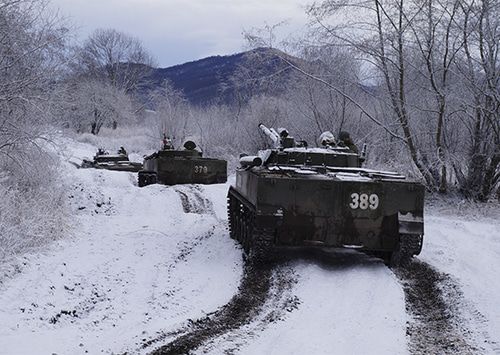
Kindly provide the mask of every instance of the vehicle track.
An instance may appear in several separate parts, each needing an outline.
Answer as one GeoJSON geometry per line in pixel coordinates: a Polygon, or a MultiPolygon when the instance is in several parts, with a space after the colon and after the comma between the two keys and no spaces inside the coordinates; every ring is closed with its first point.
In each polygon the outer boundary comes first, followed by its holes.
{"type": "Polygon", "coordinates": [[[273,263],[259,264],[252,260],[247,259],[244,265],[244,273],[238,291],[227,304],[203,318],[196,320],[188,320],[188,324],[180,329],[164,333],[158,337],[147,341],[143,343],[142,349],[146,349],[161,341],[176,337],[168,343],[154,350],[151,354],[185,354],[195,350],[202,346],[207,347],[216,339],[240,328],[258,319],[257,329],[271,322],[280,320],[281,316],[275,308],[275,304],[280,304],[283,311],[292,311],[300,303],[291,296],[283,300],[283,294],[290,295],[283,290],[291,288],[294,282],[292,273],[283,272],[283,268],[273,263]],[[265,304],[271,302],[270,312],[262,312],[265,304]]]}
{"type": "Polygon", "coordinates": [[[276,263],[273,267],[271,278],[271,284],[265,301],[254,314],[250,317],[246,323],[232,329],[228,329],[220,335],[216,335],[210,338],[206,341],[197,349],[196,353],[223,353],[227,355],[238,353],[240,349],[255,338],[272,323],[284,321],[289,313],[299,308],[301,301],[298,297],[293,294],[294,285],[298,283],[297,275],[288,261],[287,263],[276,263]]]}
{"type": "MultiPolygon", "coordinates": [[[[200,345],[195,353],[236,354],[263,331],[272,323],[286,321],[287,315],[300,307],[303,301],[294,294],[295,285],[300,283],[300,273],[297,273],[297,266],[312,263],[334,272],[352,268],[354,266],[365,264],[372,265],[373,259],[363,254],[357,253],[341,253],[321,250],[313,248],[309,249],[299,248],[295,249],[282,250],[279,256],[275,255],[271,279],[271,286],[267,295],[267,299],[257,313],[253,314],[247,323],[233,329],[227,329],[221,334],[217,334],[209,338],[200,345]]],[[[159,352],[153,354],[173,354],[174,352],[159,352]]]]}
{"type": "MultiPolygon", "coordinates": [[[[191,240],[179,243],[177,252],[170,263],[162,265],[166,268],[166,284],[170,286],[172,275],[179,264],[186,261],[193,252],[209,239],[213,237],[218,227],[217,225],[212,225],[207,232],[202,234],[191,240]]],[[[182,334],[189,330],[186,327],[167,332],[157,332],[157,334],[154,338],[146,339],[142,339],[142,343],[136,343],[139,347],[139,349],[147,349],[162,341],[182,334]]],[[[175,287],[167,287],[161,291],[161,295],[157,295],[154,292],[149,302],[154,303],[158,304],[154,306],[159,313],[165,308],[167,304],[160,304],[160,296],[164,296],[170,299],[176,295],[179,290],[175,287]]],[[[133,354],[141,350],[132,351],[133,354]]],[[[128,351],[123,354],[129,354],[128,351]]]]}
{"type": "Polygon", "coordinates": [[[247,261],[244,267],[244,275],[237,293],[227,304],[217,311],[208,315],[204,318],[193,321],[187,326],[186,332],[169,343],[153,351],[152,354],[184,354],[196,349],[209,339],[219,336],[230,330],[240,327],[248,322],[257,314],[267,298],[271,285],[272,264],[258,265],[251,261],[247,261]]]}
{"type": "Polygon", "coordinates": [[[171,354],[185,354],[196,350],[204,352],[216,349],[228,354],[237,353],[242,346],[257,333],[265,328],[271,323],[284,320],[288,312],[292,312],[300,306],[301,301],[293,293],[293,287],[298,281],[294,270],[296,262],[313,261],[335,270],[346,268],[359,263],[370,263],[369,258],[361,254],[338,255],[334,258],[328,253],[321,253],[314,250],[308,251],[289,251],[273,262],[263,264],[251,259],[246,259],[244,267],[244,274],[238,291],[229,302],[218,310],[201,319],[191,321],[183,328],[163,334],[156,338],[143,343],[143,350],[170,338],[170,342],[156,349],[151,353],[156,355],[171,354]]]}
{"type": "Polygon", "coordinates": [[[212,202],[208,199],[203,196],[201,187],[196,185],[194,186],[190,186],[174,187],[175,191],[179,194],[184,212],[185,213],[208,214],[215,214],[212,202]]]}
{"type": "Polygon", "coordinates": [[[406,309],[408,314],[412,317],[407,326],[407,336],[409,336],[409,350],[411,354],[470,354],[483,353],[484,349],[477,348],[471,337],[472,332],[467,326],[462,316],[461,307],[465,302],[459,287],[448,274],[437,271],[427,263],[414,259],[407,267],[395,269],[395,273],[402,283],[405,295],[406,309]]]}
{"type": "MultiPolygon", "coordinates": [[[[289,262],[293,259],[312,260],[336,270],[355,264],[371,263],[368,257],[352,255],[338,255],[334,258],[327,254],[313,252],[305,254],[301,252],[293,258],[293,253],[279,262],[259,264],[249,259],[245,261],[243,277],[237,293],[229,302],[218,310],[198,320],[188,320],[188,324],[181,328],[161,335],[142,344],[144,350],[170,338],[170,342],[154,350],[151,354],[186,354],[198,349],[205,352],[215,349],[224,349],[224,353],[235,353],[250,338],[258,331],[264,329],[269,323],[282,320],[285,312],[291,312],[300,305],[300,301],[290,292],[296,280],[289,262]]],[[[473,335],[479,331],[470,329],[463,318],[463,308],[467,306],[459,287],[449,275],[438,271],[426,263],[415,259],[405,268],[400,268],[393,270],[403,285],[406,301],[406,311],[413,319],[407,323],[407,335],[409,339],[409,350],[411,354],[433,353],[444,354],[478,354],[487,351],[474,342],[473,335]]],[[[488,342],[486,333],[481,337],[488,342]]],[[[471,312],[481,317],[477,311],[471,312]]]]}

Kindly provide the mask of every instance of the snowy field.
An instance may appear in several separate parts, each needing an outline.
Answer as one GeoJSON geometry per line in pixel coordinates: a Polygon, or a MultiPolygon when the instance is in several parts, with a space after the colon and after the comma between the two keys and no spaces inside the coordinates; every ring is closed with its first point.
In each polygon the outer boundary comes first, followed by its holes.
{"type": "MultiPolygon", "coordinates": [[[[493,218],[446,215],[431,211],[426,214],[426,234],[423,252],[409,272],[393,272],[377,259],[353,252],[337,252],[291,257],[268,269],[255,268],[243,259],[241,250],[228,236],[226,214],[226,194],[229,184],[202,186],[150,186],[138,189],[135,174],[91,169],[78,169],[67,161],[67,180],[71,187],[68,196],[73,213],[77,216],[73,235],[37,253],[18,259],[18,274],[0,277],[0,354],[147,354],[163,346],[164,354],[184,346],[196,353],[230,354],[398,354],[430,352],[500,354],[500,309],[498,305],[500,286],[500,222],[493,218]],[[420,301],[430,299],[430,307],[420,301]]],[[[94,154],[95,147],[74,142],[70,161],[77,162],[94,154]]]]}

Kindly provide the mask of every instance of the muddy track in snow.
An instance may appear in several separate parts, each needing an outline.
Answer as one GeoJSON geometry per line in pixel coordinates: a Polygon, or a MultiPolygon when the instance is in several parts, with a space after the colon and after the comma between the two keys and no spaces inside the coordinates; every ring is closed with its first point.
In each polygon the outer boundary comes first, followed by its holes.
{"type": "MultiPolygon", "coordinates": [[[[270,323],[281,320],[286,312],[290,312],[297,308],[300,301],[290,293],[295,282],[293,272],[277,263],[258,263],[248,258],[244,263],[243,274],[238,291],[227,304],[203,318],[195,320],[188,320],[187,324],[179,329],[168,332],[159,333],[155,338],[143,340],[141,347],[143,351],[147,349],[152,349],[160,343],[170,342],[153,351],[152,354],[185,354],[202,346],[206,348],[212,346],[214,342],[219,341],[225,342],[226,338],[237,333],[239,329],[252,322],[256,322],[254,331],[264,328],[270,323]],[[263,311],[264,303],[269,306],[263,311]]],[[[185,213],[208,214],[215,215],[212,202],[203,196],[203,189],[198,186],[181,186],[173,188],[179,195],[185,213]]],[[[206,235],[180,248],[180,252],[168,269],[173,268],[180,261],[184,261],[189,254],[202,242],[213,235],[215,226],[206,235]]],[[[243,341],[238,335],[238,341],[228,341],[231,350],[236,350],[243,341]]]]}
{"type": "MultiPolygon", "coordinates": [[[[298,282],[296,274],[288,262],[282,263],[276,262],[272,267],[270,286],[265,301],[260,305],[252,305],[258,308],[249,315],[248,319],[235,327],[228,326],[221,334],[215,334],[202,344],[196,351],[202,353],[213,352],[211,353],[237,354],[243,346],[256,337],[272,323],[284,321],[289,313],[299,308],[301,301],[298,297],[293,294],[294,285],[298,282]]],[[[233,318],[228,318],[231,322],[233,318]]]]}
{"type": "Polygon", "coordinates": [[[415,259],[405,268],[394,269],[394,272],[401,281],[405,292],[406,310],[412,318],[407,326],[407,334],[409,338],[409,349],[411,354],[470,354],[483,353],[482,349],[477,348],[471,339],[471,330],[467,328],[461,313],[461,307],[465,302],[458,285],[453,281],[449,275],[439,272],[426,263],[415,259]]]}
{"type": "MultiPolygon", "coordinates": [[[[180,262],[185,262],[194,251],[198,247],[206,240],[214,236],[215,225],[212,228],[206,233],[188,242],[187,241],[182,243],[177,254],[172,261],[167,267],[167,271],[166,284],[171,284],[172,274],[180,262]]],[[[186,332],[186,329],[181,328],[168,332],[158,332],[155,338],[148,339],[146,338],[142,339],[142,343],[135,343],[142,349],[146,349],[153,346],[158,343],[170,338],[178,336],[186,332]]],[[[162,291],[163,293],[168,295],[169,298],[174,296],[179,291],[174,287],[172,288],[167,288],[162,291]]],[[[167,305],[162,305],[158,308],[165,308],[167,305]]],[[[129,354],[129,352],[125,352],[123,355],[129,354]]],[[[160,313],[163,310],[159,309],[160,313]]]]}
{"type": "MultiPolygon", "coordinates": [[[[188,320],[188,324],[184,328],[171,332],[162,334],[160,337],[144,342],[142,348],[146,349],[161,341],[175,337],[175,339],[153,351],[152,354],[186,354],[214,340],[246,325],[263,315],[261,322],[268,323],[280,320],[280,316],[276,310],[263,314],[262,310],[265,303],[270,301],[273,297],[277,299],[282,296],[282,290],[290,288],[294,282],[293,277],[289,274],[281,272],[276,273],[276,264],[269,263],[263,264],[258,264],[252,260],[246,260],[244,267],[244,274],[237,292],[228,303],[216,311],[199,320],[188,320]],[[280,291],[272,292],[273,288],[280,291]]],[[[296,308],[293,298],[279,301],[283,308],[283,312],[292,310],[296,308]]]]}
{"type": "Polygon", "coordinates": [[[184,212],[185,213],[208,214],[214,214],[214,210],[212,202],[208,199],[203,196],[203,191],[200,186],[194,185],[196,186],[190,186],[174,187],[175,191],[179,194],[184,212]]]}
{"type": "Polygon", "coordinates": [[[335,259],[328,254],[318,253],[314,250],[309,252],[301,250],[288,252],[272,263],[262,264],[249,259],[245,262],[243,276],[238,291],[229,302],[218,310],[201,319],[195,320],[189,320],[189,324],[184,327],[143,343],[143,349],[151,348],[156,344],[170,340],[170,342],[158,348],[151,353],[156,355],[171,354],[186,354],[196,350],[204,352],[216,349],[227,354],[237,353],[239,348],[260,331],[264,329],[271,323],[282,321],[288,312],[292,312],[300,306],[301,301],[293,293],[293,287],[298,282],[294,270],[294,260],[312,260],[334,270],[345,268],[365,262],[369,262],[363,254],[359,258],[354,255],[336,255],[335,259]]]}
{"type": "Polygon", "coordinates": [[[204,318],[195,321],[191,321],[186,332],[167,344],[152,352],[152,354],[184,354],[196,349],[204,343],[212,338],[222,335],[226,332],[242,326],[250,321],[257,313],[266,300],[271,286],[271,282],[272,266],[269,264],[256,266],[254,262],[248,261],[244,267],[244,275],[236,295],[234,295],[230,302],[217,311],[204,318]]]}

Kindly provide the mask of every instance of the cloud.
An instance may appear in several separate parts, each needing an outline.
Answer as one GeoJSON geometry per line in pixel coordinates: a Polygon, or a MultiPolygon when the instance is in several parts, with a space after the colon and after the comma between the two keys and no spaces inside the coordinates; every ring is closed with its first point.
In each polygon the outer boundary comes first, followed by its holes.
{"type": "Polygon", "coordinates": [[[276,0],[270,1],[256,0],[90,0],[53,0],[53,4],[65,15],[70,16],[80,29],[80,37],[84,38],[96,28],[115,28],[138,37],[157,59],[160,66],[167,66],[201,58],[205,56],[219,54],[228,54],[240,51],[245,45],[241,31],[255,27],[261,27],[266,23],[273,24],[284,20],[288,21],[290,30],[299,30],[307,22],[302,3],[292,0],[276,0]]]}

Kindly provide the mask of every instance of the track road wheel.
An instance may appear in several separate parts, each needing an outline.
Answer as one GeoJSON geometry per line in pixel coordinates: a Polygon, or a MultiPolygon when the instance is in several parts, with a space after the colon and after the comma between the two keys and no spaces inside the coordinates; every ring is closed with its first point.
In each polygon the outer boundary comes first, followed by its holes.
{"type": "Polygon", "coordinates": [[[389,266],[393,268],[398,267],[406,267],[410,262],[412,257],[419,254],[422,246],[422,236],[419,235],[401,234],[399,240],[398,246],[393,252],[388,254],[388,262],[389,266]]]}
{"type": "Polygon", "coordinates": [[[151,173],[149,177],[149,183],[147,184],[156,184],[158,182],[157,178],[157,174],[155,173],[151,173]]]}
{"type": "Polygon", "coordinates": [[[141,171],[139,171],[138,174],[138,186],[141,187],[147,186],[146,185],[146,173],[141,171]]]}
{"type": "Polygon", "coordinates": [[[144,187],[148,185],[155,184],[157,183],[157,175],[155,172],[139,171],[138,174],[138,186],[140,187],[144,187]]]}
{"type": "Polygon", "coordinates": [[[236,220],[235,214],[236,216],[235,198],[230,195],[229,195],[227,200],[228,218],[228,222],[229,232],[231,239],[236,240],[236,223],[235,218],[236,220]]]}
{"type": "Polygon", "coordinates": [[[245,251],[249,256],[251,252],[253,247],[254,229],[255,229],[254,222],[255,224],[255,219],[253,211],[249,210],[248,208],[244,208],[244,215],[243,219],[245,224],[243,229],[244,235],[243,243],[245,251]]]}
{"type": "Polygon", "coordinates": [[[228,219],[229,225],[230,237],[235,240],[247,251],[245,245],[244,216],[242,212],[242,206],[240,202],[236,197],[229,193],[228,198],[228,219]]]}
{"type": "Polygon", "coordinates": [[[267,263],[273,261],[273,231],[268,229],[260,228],[253,228],[251,235],[252,236],[251,247],[251,254],[252,259],[260,263],[267,263]]]}

